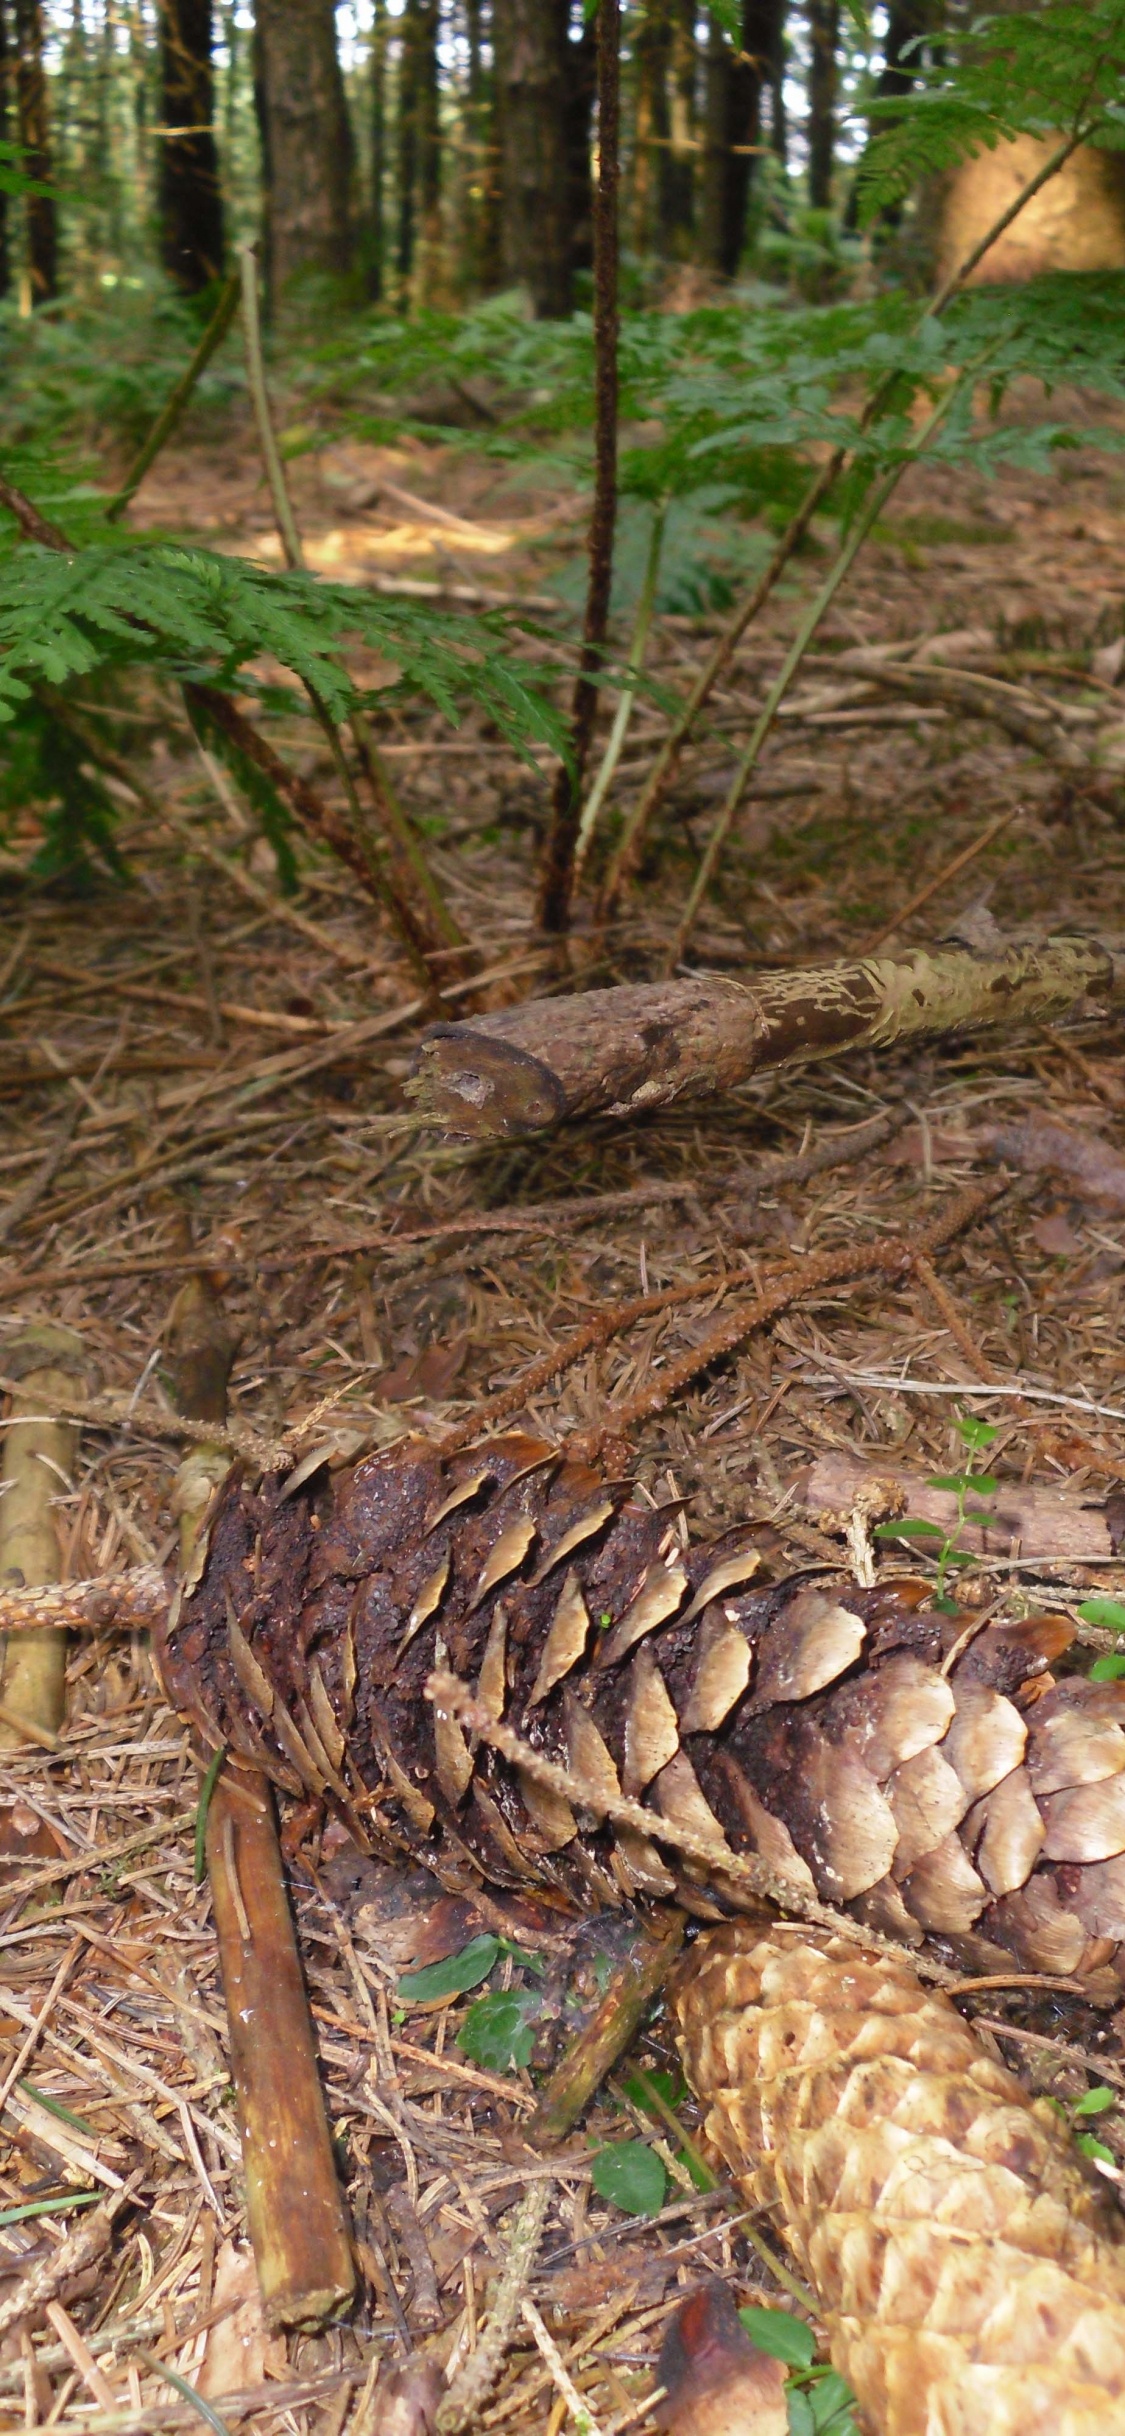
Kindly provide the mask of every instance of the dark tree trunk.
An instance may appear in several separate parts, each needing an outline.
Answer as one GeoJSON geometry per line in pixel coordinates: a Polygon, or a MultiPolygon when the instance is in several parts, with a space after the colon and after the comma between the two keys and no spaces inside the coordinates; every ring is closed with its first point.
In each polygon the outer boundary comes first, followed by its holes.
{"type": "Polygon", "coordinates": [[[500,139],[496,98],[496,74],[484,61],[485,22],[482,0],[466,0],[466,26],[468,43],[467,124],[469,155],[467,190],[464,201],[464,255],[468,286],[475,292],[488,294],[498,288],[503,282],[502,207],[500,168],[500,139]]]}
{"type": "Polygon", "coordinates": [[[583,13],[575,37],[570,35],[570,8],[564,10],[563,56],[566,99],[566,133],[569,187],[570,254],[572,271],[592,271],[594,263],[594,204],[591,155],[593,115],[597,80],[597,17],[583,13]]]}
{"type": "Polygon", "coordinates": [[[632,209],[632,242],[637,255],[668,257],[671,214],[668,190],[672,169],[669,83],[672,60],[673,28],[668,0],[651,0],[634,37],[636,96],[634,118],[634,155],[632,209]]]}
{"type": "Polygon", "coordinates": [[[571,312],[572,238],[571,180],[568,135],[568,0],[494,0],[494,40],[502,148],[505,250],[509,275],[527,285],[536,318],[563,318],[571,312]]]}
{"type": "Polygon", "coordinates": [[[760,141],[762,94],[773,75],[783,24],[784,0],[743,0],[740,52],[737,58],[715,20],[711,21],[707,62],[706,148],[703,197],[703,254],[708,267],[728,278],[736,276],[745,241],[747,213],[754,163],[754,148],[760,141]]]}
{"type": "Polygon", "coordinates": [[[415,254],[419,67],[420,34],[419,21],[421,0],[407,0],[401,19],[401,39],[398,90],[398,215],[397,268],[400,306],[405,310],[415,254]]]}
{"type": "Polygon", "coordinates": [[[387,14],[385,0],[374,0],[370,62],[371,205],[368,236],[367,291],[372,301],[380,301],[384,291],[385,252],[386,242],[385,215],[386,79],[387,14]]]}
{"type": "Polygon", "coordinates": [[[696,138],[698,64],[695,0],[672,0],[672,41],[671,148],[667,196],[668,219],[667,254],[682,257],[690,254],[695,222],[695,165],[694,146],[696,138]]]}
{"type": "Polygon", "coordinates": [[[839,0],[808,0],[810,51],[808,139],[809,175],[809,201],[817,209],[827,209],[831,206],[835,137],[835,114],[838,78],[839,0]]]}
{"type": "Polygon", "coordinates": [[[351,263],[350,198],[352,143],[337,49],[333,0],[257,0],[257,22],[260,45],[260,114],[264,159],[268,167],[267,208],[271,302],[283,302],[295,279],[305,273],[344,274],[351,263]]]}
{"type": "Polygon", "coordinates": [[[776,11],[777,23],[776,43],[770,60],[768,79],[770,94],[770,149],[785,171],[788,166],[788,128],[785,89],[787,58],[786,28],[787,0],[780,0],[776,11]]]}
{"type": "Polygon", "coordinates": [[[419,302],[433,302],[441,253],[441,156],[439,99],[438,43],[440,27],[439,0],[422,0],[419,8],[416,87],[418,204],[420,252],[416,282],[419,302]]]}
{"type": "MultiPolygon", "coordinates": [[[[35,181],[49,180],[51,172],[49,103],[43,55],[43,21],[40,0],[14,0],[16,47],[16,91],[19,141],[24,150],[24,168],[35,181]]],[[[57,219],[54,194],[26,196],[27,257],[33,307],[45,304],[57,295],[57,219]]]]}
{"type": "MultiPolygon", "coordinates": [[[[0,143],[10,141],[9,56],[7,18],[4,0],[0,0],[0,143]]],[[[8,222],[8,197],[0,191],[0,298],[10,292],[10,256],[8,222]]]]}
{"type": "Polygon", "coordinates": [[[214,95],[211,0],[161,0],[160,45],[163,126],[160,179],[161,258],[168,274],[185,293],[196,294],[222,274],[224,247],[223,215],[218,158],[213,128],[214,95]]]}

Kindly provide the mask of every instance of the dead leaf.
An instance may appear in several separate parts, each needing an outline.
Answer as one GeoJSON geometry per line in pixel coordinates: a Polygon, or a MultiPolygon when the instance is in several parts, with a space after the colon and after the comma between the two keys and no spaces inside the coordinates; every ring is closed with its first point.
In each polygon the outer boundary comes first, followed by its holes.
{"type": "Polygon", "coordinates": [[[227,2311],[209,2330],[202,2363],[194,2381],[200,2394],[206,2398],[237,2393],[261,2386],[267,2375],[283,2376],[286,2365],[285,2338],[271,2336],[266,2328],[257,2273],[252,2253],[228,2238],[217,2254],[212,2307],[227,2311]]]}

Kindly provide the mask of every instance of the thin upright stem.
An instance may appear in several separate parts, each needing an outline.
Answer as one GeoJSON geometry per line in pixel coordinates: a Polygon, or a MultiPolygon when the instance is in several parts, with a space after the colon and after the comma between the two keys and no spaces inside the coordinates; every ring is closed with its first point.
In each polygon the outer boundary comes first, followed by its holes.
{"type": "Polygon", "coordinates": [[[243,328],[247,373],[265,471],[278,533],[288,568],[301,569],[305,561],[274,430],[266,382],[258,303],[257,254],[254,245],[245,245],[239,250],[243,328]]]}
{"type": "MultiPolygon", "coordinates": [[[[610,920],[639,864],[649,826],[675,776],[685,746],[715,686],[724,673],[741,638],[759,614],[809,528],[814,514],[832,489],[848,458],[846,446],[834,449],[814,477],[765,570],[716,643],[671,728],[652,771],[626,823],[603,886],[599,913],[610,920]]],[[[1080,144],[1096,133],[1101,119],[1079,117],[1067,136],[1025,184],[927,303],[916,327],[940,316],[1029,201],[1056,175],[1080,144]]],[[[875,388],[860,418],[859,433],[865,433],[883,411],[897,377],[892,371],[875,388]]]]}
{"type": "Polygon", "coordinates": [[[601,809],[611,785],[621,755],[636,698],[636,682],[643,668],[656,594],[667,512],[665,507],[655,512],[629,656],[626,686],[621,695],[603,758],[581,815],[574,857],[575,879],[581,874],[601,809]]]}
{"type": "Polygon", "coordinates": [[[204,370],[224,338],[237,309],[241,286],[241,271],[236,271],[225,281],[215,312],[204,330],[189,364],[175,385],[133,463],[121,487],[108,504],[105,512],[106,522],[117,520],[130,503],[146,474],[174,431],[204,370]]]}
{"type": "Polygon", "coordinates": [[[781,668],[767,696],[703,854],[668,964],[671,970],[682,957],[701,904],[712,879],[719,858],[785,696],[826,613],[843,584],[858,553],[909,466],[916,462],[966,384],[976,379],[983,359],[979,358],[948,385],[923,426],[914,447],[897,460],[880,482],[873,485],[824,583],[807,606],[781,668]]]}
{"type": "Polygon", "coordinates": [[[589,540],[589,569],[582,649],[572,706],[569,761],[560,762],[554,789],[551,820],[540,873],[538,917],[544,931],[563,934],[569,925],[584,772],[592,738],[598,698],[597,675],[603,660],[610,606],[617,499],[620,0],[599,0],[597,25],[598,173],[594,205],[595,481],[589,540]]]}

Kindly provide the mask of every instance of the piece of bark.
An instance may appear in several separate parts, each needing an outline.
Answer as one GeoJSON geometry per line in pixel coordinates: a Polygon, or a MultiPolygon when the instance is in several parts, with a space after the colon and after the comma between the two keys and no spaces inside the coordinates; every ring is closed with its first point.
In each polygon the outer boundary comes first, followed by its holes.
{"type": "Polygon", "coordinates": [[[799,1064],[861,1045],[884,1047],[912,1038],[972,1034],[1001,1023],[1044,1022],[1088,1001],[1101,1008],[1125,991],[1125,957],[1087,938],[1057,937],[1040,943],[923,949],[809,970],[750,973],[743,979],[704,975],[645,986],[629,985],[564,999],[536,1000],[461,1024],[435,1026],[422,1041],[409,1091],[421,1113],[459,1140],[515,1136],[596,1112],[623,1115],[736,1087],[760,1071],[799,1064]]]}
{"type": "Polygon", "coordinates": [[[970,1487],[965,1502],[969,1515],[988,1512],[988,1523],[967,1519],[957,1528],[957,1494],[929,1486],[925,1475],[913,1473],[889,1457],[868,1461],[841,1449],[822,1454],[798,1480],[798,1499],[823,1529],[842,1531],[857,1505],[875,1519],[913,1518],[931,1522],[949,1535],[959,1549],[977,1556],[1004,1558],[1015,1555],[1046,1560],[1083,1562],[1110,1558],[1119,1552],[1120,1536],[1115,1509],[1096,1502],[1084,1503],[1064,1491],[1002,1480],[993,1495],[985,1496],[970,1487]]]}
{"type": "Polygon", "coordinates": [[[1028,1173],[1049,1172],[1057,1174],[1073,1186],[1079,1196],[1117,1214],[1125,1211],[1125,1159],[1112,1145],[1093,1134],[1032,1111],[1024,1120],[979,1128],[971,1143],[977,1152],[1028,1173]]]}
{"type": "MultiPolygon", "coordinates": [[[[80,1339],[71,1331],[49,1323],[37,1323],[8,1345],[5,1356],[7,1375],[21,1380],[20,1391],[12,1395],[0,1469],[0,1585],[17,1590],[58,1583],[60,1565],[55,1506],[77,1453],[78,1431],[73,1422],[51,1417],[59,1398],[74,1398],[76,1374],[85,1372],[80,1339]]],[[[27,1739],[50,1746],[62,1723],[65,1709],[66,1637],[62,1630],[41,1627],[22,1633],[15,1645],[5,1648],[0,1683],[0,1749],[15,1747],[27,1739]]]]}
{"type": "Polygon", "coordinates": [[[943,1994],[924,1989],[904,1958],[870,1955],[822,1932],[780,1927],[764,1934],[741,1924],[705,1938],[686,1958],[670,1996],[685,2073],[706,2109],[705,2133],[753,2206],[769,2208],[818,2300],[834,2365],[856,2393],[865,2424],[883,2436],[1083,2436],[1125,2427],[1125,2258],[1120,2215],[1074,2147],[1067,2122],[1035,2104],[943,1994]]]}
{"type": "MultiPolygon", "coordinates": [[[[205,1847],[230,2032],[232,2067],[243,2150],[248,2220],[266,2324],[271,2328],[318,2326],[348,2304],[355,2291],[355,2272],[319,2073],[313,2029],[285,1884],[271,1789],[259,1772],[228,1759],[213,1788],[206,1824],[205,1847]]],[[[198,1275],[188,1279],[174,1302],[166,1331],[167,1366],[173,1395],[184,1417],[222,1423],[226,1419],[227,1383],[236,1348],[211,1279],[198,1275]]],[[[180,1523],[180,1559],[185,1582],[190,1583],[202,1559],[208,1507],[230,1460],[217,1444],[191,1447],[180,1464],[172,1501],[180,1523]]]]}

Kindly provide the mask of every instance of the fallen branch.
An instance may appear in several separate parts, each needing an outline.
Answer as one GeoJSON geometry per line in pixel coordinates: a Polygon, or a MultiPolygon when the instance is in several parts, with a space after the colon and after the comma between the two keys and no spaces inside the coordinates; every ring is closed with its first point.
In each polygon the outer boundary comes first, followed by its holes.
{"type": "Polygon", "coordinates": [[[743,981],[708,975],[650,985],[628,985],[560,1001],[539,999],[458,1025],[437,1026],[423,1039],[409,1091],[424,1118],[437,1122],[454,1139],[509,1138],[597,1112],[621,1116],[733,1088],[760,1072],[802,1064],[862,1045],[884,1048],[912,1039],[976,1033],[998,1024],[1049,1020],[1089,999],[1102,1008],[1125,995],[1125,957],[1090,939],[1062,936],[1007,947],[922,949],[809,970],[752,973],[743,981]]]}
{"type": "MultiPolygon", "coordinates": [[[[214,1785],[206,1817],[205,1848],[230,2034],[232,2068],[242,2140],[249,2228],[267,2322],[273,2327],[320,2325],[352,2299],[355,2276],[318,2069],[315,2042],[285,1885],[270,1786],[256,1770],[228,1761],[214,1785]]],[[[180,1291],[168,1322],[170,1367],[176,1400],[201,1422],[214,1423],[225,1417],[229,1371],[237,1347],[224,1325],[211,1281],[194,1277],[180,1291]]],[[[187,1584],[203,1563],[205,1518],[215,1487],[229,1469],[226,1449],[215,1443],[196,1444],[180,1465],[172,1502],[180,1521],[180,1562],[187,1584]]]]}
{"type": "MultiPolygon", "coordinates": [[[[67,1392],[84,1367],[80,1340],[70,1330],[41,1322],[7,1345],[5,1356],[12,1392],[0,1473],[5,1488],[0,1499],[0,1577],[20,1590],[58,1583],[59,1551],[54,1508],[74,1464],[79,1434],[70,1422],[48,1416],[60,1391],[67,1392]]],[[[56,1628],[25,1630],[16,1648],[5,1652],[0,1682],[0,1750],[28,1740],[53,1750],[65,1711],[66,1641],[56,1628]]]]}
{"type": "Polygon", "coordinates": [[[858,1503],[873,1519],[915,1518],[934,1524],[964,1552],[981,1557],[1006,1557],[1017,1551],[1024,1557],[1055,1561],[1104,1562],[1122,1552],[1112,1510],[1097,1502],[1084,1503],[1060,1490],[1003,1480],[992,1495],[971,1489],[971,1515],[987,1513],[989,1520],[965,1519],[958,1528],[958,1495],[932,1487],[926,1477],[897,1464],[890,1455],[869,1462],[842,1449],[820,1455],[798,1482],[798,1500],[825,1531],[842,1531],[858,1503]]]}

